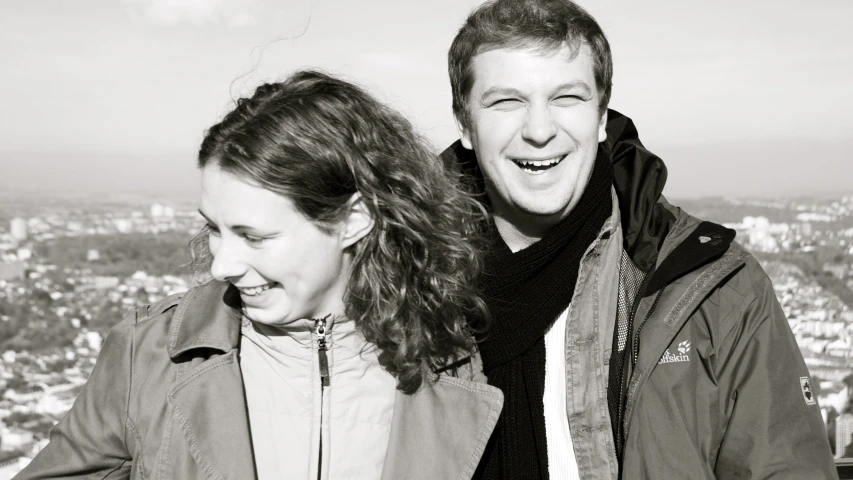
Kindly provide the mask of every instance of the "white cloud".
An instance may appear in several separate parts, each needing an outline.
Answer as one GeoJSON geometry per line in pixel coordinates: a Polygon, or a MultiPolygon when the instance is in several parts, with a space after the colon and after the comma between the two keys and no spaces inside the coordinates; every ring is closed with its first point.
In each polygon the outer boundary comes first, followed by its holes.
{"type": "Polygon", "coordinates": [[[231,28],[243,28],[252,26],[257,23],[260,6],[258,0],[123,0],[128,13],[132,18],[144,20],[160,26],[175,26],[185,24],[196,26],[207,26],[224,25],[231,28]]]}

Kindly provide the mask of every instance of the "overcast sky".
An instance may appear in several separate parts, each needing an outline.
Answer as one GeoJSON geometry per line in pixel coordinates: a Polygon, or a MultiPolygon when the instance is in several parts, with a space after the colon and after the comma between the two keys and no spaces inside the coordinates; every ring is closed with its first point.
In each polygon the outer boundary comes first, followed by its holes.
{"type": "MultiPolygon", "coordinates": [[[[94,191],[168,189],[195,191],[198,185],[193,159],[205,129],[230,108],[232,97],[247,95],[258,84],[303,67],[319,67],[361,83],[410,116],[438,148],[457,139],[451,114],[445,52],[468,11],[481,2],[473,0],[316,0],[3,0],[0,4],[0,55],[4,113],[0,118],[0,188],[94,191]]],[[[612,107],[633,118],[647,147],[663,156],[670,170],[669,196],[806,194],[853,189],[853,96],[848,87],[853,77],[853,4],[850,0],[772,1],[581,0],[607,33],[614,53],[615,71],[612,107]]]]}

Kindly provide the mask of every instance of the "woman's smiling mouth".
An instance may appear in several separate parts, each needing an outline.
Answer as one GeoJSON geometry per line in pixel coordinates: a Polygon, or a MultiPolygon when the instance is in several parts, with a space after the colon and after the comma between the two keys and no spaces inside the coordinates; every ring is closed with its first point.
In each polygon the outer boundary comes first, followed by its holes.
{"type": "Polygon", "coordinates": [[[267,284],[254,287],[242,288],[238,287],[238,289],[242,295],[249,296],[257,296],[267,291],[277,284],[274,282],[272,282],[267,284]]]}

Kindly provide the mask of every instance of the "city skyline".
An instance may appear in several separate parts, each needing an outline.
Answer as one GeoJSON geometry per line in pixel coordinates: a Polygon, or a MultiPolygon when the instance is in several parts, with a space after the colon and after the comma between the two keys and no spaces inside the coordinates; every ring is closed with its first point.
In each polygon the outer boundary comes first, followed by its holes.
{"type": "MultiPolygon", "coordinates": [[[[299,67],[318,67],[358,82],[408,115],[438,149],[456,139],[446,69],[446,50],[467,12],[481,2],[477,0],[400,4],[387,0],[344,1],[178,0],[92,0],[77,2],[11,0],[0,5],[0,49],[9,67],[0,84],[8,93],[6,114],[0,121],[0,189],[52,192],[185,192],[191,197],[197,189],[194,155],[204,130],[230,108],[232,98],[248,94],[257,84],[278,78],[299,67]]],[[[665,194],[674,197],[800,195],[853,191],[853,165],[844,146],[853,139],[853,100],[846,93],[846,80],[853,71],[852,35],[844,21],[853,14],[853,4],[839,0],[812,2],[807,9],[784,8],[767,0],[705,4],[690,2],[589,0],[579,2],[597,18],[612,44],[615,66],[612,107],[633,118],[646,145],[666,161],[671,176],[665,194]]]]}

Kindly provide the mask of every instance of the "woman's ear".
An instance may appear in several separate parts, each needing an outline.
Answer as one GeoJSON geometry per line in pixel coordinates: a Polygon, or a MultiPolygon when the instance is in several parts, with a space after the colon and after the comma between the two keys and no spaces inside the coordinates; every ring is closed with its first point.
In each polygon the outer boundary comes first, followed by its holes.
{"type": "Polygon", "coordinates": [[[343,227],[340,232],[341,241],[344,248],[354,245],[371,231],[374,225],[374,220],[370,212],[360,194],[356,191],[348,201],[348,211],[344,221],[343,227]]]}

